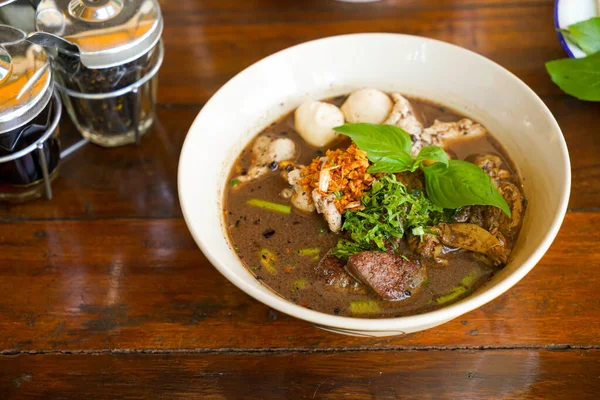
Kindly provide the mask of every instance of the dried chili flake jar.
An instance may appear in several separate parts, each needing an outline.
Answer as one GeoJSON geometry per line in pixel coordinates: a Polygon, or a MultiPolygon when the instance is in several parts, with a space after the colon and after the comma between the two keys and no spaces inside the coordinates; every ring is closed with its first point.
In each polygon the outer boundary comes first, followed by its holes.
{"type": "Polygon", "coordinates": [[[48,198],[52,198],[51,181],[57,176],[60,157],[60,144],[58,136],[58,124],[61,114],[61,104],[58,96],[53,94],[53,76],[46,51],[41,47],[26,41],[24,32],[13,27],[0,24],[0,201],[11,202],[21,202],[37,198],[45,194],[48,198]]]}
{"type": "Polygon", "coordinates": [[[164,23],[157,0],[41,0],[36,11],[36,27],[38,32],[46,34],[50,40],[60,40],[71,45],[71,49],[67,46],[58,46],[51,52],[57,87],[62,95],[64,104],[70,116],[81,134],[92,142],[104,146],[111,147],[136,142],[151,128],[154,118],[157,84],[157,74],[163,59],[163,48],[160,39],[164,23]]]}

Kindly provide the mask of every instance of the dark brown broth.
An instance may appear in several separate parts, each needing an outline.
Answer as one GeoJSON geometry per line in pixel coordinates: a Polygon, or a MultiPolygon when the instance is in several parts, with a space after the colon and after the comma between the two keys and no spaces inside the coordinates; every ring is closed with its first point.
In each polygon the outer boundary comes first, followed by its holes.
{"type": "MultiPolygon", "coordinates": [[[[280,171],[275,171],[264,178],[235,189],[228,189],[225,197],[226,211],[226,220],[232,244],[242,261],[258,279],[282,297],[311,309],[331,314],[351,316],[349,304],[354,300],[376,300],[380,305],[381,313],[374,315],[353,315],[368,318],[381,318],[419,314],[450,304],[438,305],[434,299],[447,294],[467,275],[474,274],[473,290],[485,283],[494,273],[495,269],[477,261],[469,252],[456,252],[448,257],[449,266],[441,268],[428,268],[429,280],[423,291],[409,300],[396,302],[382,301],[373,294],[354,294],[343,291],[337,291],[315,279],[314,271],[321,257],[338,242],[340,235],[330,232],[322,216],[315,213],[308,215],[293,210],[290,216],[247,205],[247,201],[254,198],[279,203],[288,203],[280,195],[281,190],[290,186],[280,175],[280,171]],[[260,249],[268,249],[276,255],[277,274],[270,274],[260,266],[260,249]],[[316,247],[320,249],[319,257],[298,256],[297,250],[316,247]],[[306,279],[307,287],[299,288],[295,282],[306,279]]],[[[300,150],[297,162],[306,165],[314,158],[324,155],[324,151],[307,145],[293,129],[293,112],[268,127],[260,134],[275,137],[286,137],[292,139],[300,150]]],[[[450,146],[449,150],[460,160],[477,153],[495,153],[511,165],[506,153],[495,139],[489,136],[450,146]]],[[[410,99],[415,111],[425,126],[430,126],[436,119],[449,122],[460,120],[459,114],[440,106],[416,99],[410,99]]],[[[252,143],[243,151],[230,174],[230,179],[234,178],[250,165],[252,143]]],[[[350,141],[345,140],[331,147],[346,147],[350,141]]],[[[407,246],[404,252],[411,259],[416,258],[407,246]]],[[[345,98],[341,97],[330,101],[339,106],[345,98]]]]}

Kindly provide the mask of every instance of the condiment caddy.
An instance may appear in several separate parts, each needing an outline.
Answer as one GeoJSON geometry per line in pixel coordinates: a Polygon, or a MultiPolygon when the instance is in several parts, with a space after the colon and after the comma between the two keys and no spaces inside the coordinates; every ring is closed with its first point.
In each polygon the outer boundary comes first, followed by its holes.
{"type": "Polygon", "coordinates": [[[37,7],[36,14],[37,33],[29,36],[30,40],[51,48],[52,64],[56,74],[56,83],[68,113],[81,134],[95,144],[110,147],[139,142],[140,137],[148,131],[153,122],[156,98],[157,74],[163,59],[163,48],[160,40],[163,27],[162,15],[157,0],[134,0],[126,2],[114,0],[42,0],[37,7]],[[64,46],[63,41],[72,46],[64,46]]]}
{"type": "Polygon", "coordinates": [[[163,24],[162,15],[157,0],[133,0],[126,2],[115,0],[17,0],[9,3],[30,3],[34,8],[36,30],[28,34],[14,26],[0,25],[0,201],[18,202],[37,198],[45,194],[48,199],[52,197],[51,181],[57,176],[61,154],[58,136],[58,125],[62,109],[58,93],[67,112],[84,139],[75,145],[63,151],[63,156],[71,153],[88,141],[106,147],[112,147],[141,142],[140,138],[150,129],[154,120],[158,73],[164,58],[164,51],[161,39],[163,24]]]}
{"type": "Polygon", "coordinates": [[[41,197],[44,193],[48,199],[52,198],[51,182],[57,175],[60,158],[60,145],[58,127],[62,109],[60,100],[54,91],[53,73],[47,53],[43,48],[25,40],[25,33],[10,26],[0,25],[0,119],[0,201],[21,202],[41,197]]]}

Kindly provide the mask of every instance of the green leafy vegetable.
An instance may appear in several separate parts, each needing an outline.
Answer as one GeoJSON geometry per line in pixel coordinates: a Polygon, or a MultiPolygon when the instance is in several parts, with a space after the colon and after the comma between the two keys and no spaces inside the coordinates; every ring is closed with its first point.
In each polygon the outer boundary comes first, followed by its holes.
{"type": "Polygon", "coordinates": [[[374,163],[368,170],[369,173],[377,173],[394,171],[395,172],[401,172],[408,171],[412,169],[414,171],[413,167],[415,163],[412,157],[407,153],[394,153],[390,152],[389,154],[378,157],[376,160],[372,160],[374,163]]]}
{"type": "Polygon", "coordinates": [[[411,170],[413,172],[422,166],[423,162],[428,161],[437,162],[442,164],[448,166],[449,160],[447,155],[445,151],[441,148],[437,146],[427,146],[422,148],[417,157],[411,170]]]}
{"type": "Polygon", "coordinates": [[[400,128],[390,125],[381,125],[365,123],[356,123],[354,124],[347,124],[334,128],[334,130],[350,137],[355,144],[362,150],[366,152],[369,159],[374,162],[383,157],[398,153],[410,153],[412,142],[410,135],[400,128]]]}
{"type": "Polygon", "coordinates": [[[593,18],[570,25],[567,30],[561,30],[566,37],[584,51],[588,55],[590,55],[600,51],[600,17],[593,17],[593,18]]]}
{"type": "Polygon", "coordinates": [[[362,252],[362,251],[373,250],[373,246],[367,243],[361,242],[362,243],[357,243],[352,240],[340,239],[337,244],[335,248],[332,249],[332,254],[337,257],[345,260],[355,254],[362,252]]]}
{"type": "Polygon", "coordinates": [[[500,208],[509,216],[512,214],[506,201],[500,194],[488,175],[480,168],[474,164],[465,161],[457,160],[449,160],[448,166],[438,163],[422,168],[425,174],[426,188],[427,193],[432,202],[441,207],[454,209],[470,205],[491,205],[500,208]]]}
{"type": "Polygon", "coordinates": [[[230,181],[229,184],[230,187],[233,187],[241,183],[241,181],[237,179],[234,179],[230,181]]]}
{"type": "Polygon", "coordinates": [[[363,211],[350,211],[345,214],[345,221],[341,229],[350,233],[351,240],[339,240],[332,253],[339,258],[346,259],[352,255],[365,250],[380,250],[385,251],[389,247],[395,246],[395,239],[401,239],[406,231],[424,232],[428,228],[444,220],[444,210],[427,199],[420,190],[409,194],[403,183],[399,182],[395,175],[386,175],[374,183],[369,191],[362,196],[363,211]]]}
{"type": "Polygon", "coordinates": [[[561,88],[564,92],[581,100],[590,101],[600,101],[600,17],[594,17],[589,19],[569,26],[568,29],[561,29],[562,34],[583,50],[588,56],[584,58],[572,59],[568,58],[546,62],[546,68],[554,83],[561,88]]]}
{"type": "Polygon", "coordinates": [[[581,100],[594,101],[600,101],[600,51],[584,58],[574,59],[569,58],[551,61],[546,64],[546,68],[552,79],[564,92],[581,100]]]}
{"type": "Polygon", "coordinates": [[[251,199],[247,201],[248,205],[254,206],[281,213],[286,214],[291,214],[291,206],[267,201],[258,199],[251,199]]]}
{"type": "Polygon", "coordinates": [[[369,173],[395,173],[407,171],[414,171],[420,167],[425,173],[427,194],[433,203],[440,207],[453,209],[469,205],[488,205],[501,208],[510,217],[510,210],[506,202],[485,172],[476,165],[464,161],[450,160],[444,150],[437,146],[425,146],[414,160],[410,155],[411,139],[407,133],[401,129],[388,125],[362,124],[347,124],[333,129],[349,136],[374,164],[369,169],[369,173]],[[432,161],[432,165],[424,166],[425,161],[432,161]]]}

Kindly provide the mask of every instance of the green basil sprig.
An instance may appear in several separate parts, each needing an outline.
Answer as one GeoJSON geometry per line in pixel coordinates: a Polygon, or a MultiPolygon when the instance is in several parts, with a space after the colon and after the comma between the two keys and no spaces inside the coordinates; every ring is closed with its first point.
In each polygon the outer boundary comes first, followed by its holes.
{"type": "Polygon", "coordinates": [[[546,68],[554,83],[558,85],[564,92],[581,100],[592,101],[600,101],[600,17],[595,17],[569,26],[567,30],[560,30],[564,35],[586,53],[587,57],[575,59],[567,58],[551,61],[546,63],[546,68]]]}
{"type": "Polygon", "coordinates": [[[480,168],[476,165],[462,160],[450,160],[447,167],[440,163],[436,163],[422,168],[425,175],[425,185],[428,196],[433,203],[444,208],[458,208],[467,205],[488,205],[498,207],[510,216],[510,209],[506,201],[498,191],[491,181],[489,176],[480,168]]]}
{"type": "Polygon", "coordinates": [[[563,29],[560,30],[568,39],[579,47],[588,55],[590,55],[600,51],[600,17],[593,17],[593,18],[570,25],[567,30],[563,29]]]}
{"type": "Polygon", "coordinates": [[[569,58],[551,61],[546,64],[546,68],[552,79],[564,92],[581,100],[592,101],[600,101],[600,52],[583,58],[573,59],[569,58]]]}
{"type": "Polygon", "coordinates": [[[437,146],[425,146],[414,159],[410,154],[412,142],[410,135],[396,126],[359,123],[357,124],[347,124],[333,129],[338,132],[349,136],[360,149],[366,152],[369,160],[374,164],[367,170],[371,173],[395,173],[407,171],[415,171],[420,167],[425,175],[425,184],[428,197],[435,204],[444,208],[456,208],[472,205],[487,205],[497,207],[510,216],[510,209],[504,198],[500,194],[488,175],[476,165],[461,160],[449,160],[445,151],[437,146]]]}
{"type": "Polygon", "coordinates": [[[446,167],[449,165],[449,160],[447,155],[445,151],[441,148],[437,146],[427,146],[422,148],[418,155],[412,168],[411,167],[411,172],[416,171],[426,161],[430,161],[442,164],[446,167]]]}

